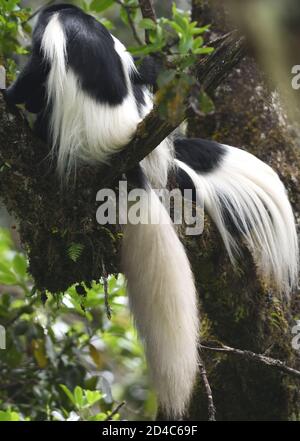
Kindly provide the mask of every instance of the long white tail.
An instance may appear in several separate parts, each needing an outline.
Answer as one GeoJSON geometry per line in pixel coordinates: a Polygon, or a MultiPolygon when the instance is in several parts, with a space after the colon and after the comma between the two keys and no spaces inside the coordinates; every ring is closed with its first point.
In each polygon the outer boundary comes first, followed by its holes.
{"type": "Polygon", "coordinates": [[[148,362],[161,407],[170,417],[180,417],[183,413],[191,395],[197,370],[197,346],[199,331],[199,325],[197,313],[197,303],[193,277],[185,250],[176,233],[169,216],[154,191],[148,188],[147,194],[141,200],[141,213],[147,217],[151,216],[152,224],[127,225],[124,232],[122,259],[123,268],[128,282],[128,290],[130,305],[139,334],[144,343],[148,362]]]}
{"type": "Polygon", "coordinates": [[[189,175],[198,191],[203,198],[206,209],[215,223],[222,237],[231,260],[235,264],[235,257],[240,251],[243,241],[253,255],[259,274],[264,281],[282,293],[289,294],[297,284],[298,276],[299,249],[294,217],[285,189],[277,174],[266,164],[251,154],[239,149],[228,146],[223,146],[226,151],[224,158],[217,169],[207,174],[198,174],[183,162],[177,160],[177,165],[189,175]],[[231,232],[228,223],[234,226],[239,233],[239,239],[231,232]]]}

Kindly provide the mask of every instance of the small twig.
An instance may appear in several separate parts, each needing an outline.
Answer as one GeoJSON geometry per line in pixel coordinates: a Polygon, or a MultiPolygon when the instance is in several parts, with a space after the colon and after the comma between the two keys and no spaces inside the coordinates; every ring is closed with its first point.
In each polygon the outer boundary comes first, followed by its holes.
{"type": "MultiPolygon", "coordinates": [[[[139,3],[142,15],[144,19],[150,19],[154,22],[156,23],[157,21],[157,17],[154,6],[153,1],[154,0],[139,0],[139,3]]],[[[149,31],[146,30],[145,33],[145,40],[147,44],[150,42],[149,37],[149,31]]]]}
{"type": "Polygon", "coordinates": [[[297,370],[286,365],[283,361],[276,359],[260,354],[255,353],[251,351],[238,349],[223,345],[220,347],[211,347],[203,345],[200,345],[200,349],[215,352],[227,354],[231,354],[245,359],[255,361],[262,364],[278,369],[283,372],[297,378],[300,378],[300,371],[297,370]]]}
{"type": "Polygon", "coordinates": [[[237,31],[233,30],[212,40],[210,40],[207,44],[207,46],[211,46],[213,47],[221,42],[225,40],[236,32],[237,31]]]}
{"type": "Polygon", "coordinates": [[[125,4],[124,4],[122,0],[115,0],[115,2],[125,9],[130,27],[132,31],[134,38],[139,45],[142,46],[143,44],[142,40],[141,39],[138,34],[135,24],[133,18],[132,20],[131,12],[134,8],[125,4]]]}
{"type": "Polygon", "coordinates": [[[5,325],[6,329],[7,328],[11,326],[24,314],[28,311],[28,308],[31,308],[37,302],[38,298],[38,296],[35,296],[28,304],[19,309],[18,313],[8,321],[5,325]]]}
{"type": "Polygon", "coordinates": [[[103,283],[104,290],[106,314],[109,320],[111,320],[111,308],[109,302],[108,282],[108,275],[103,262],[102,265],[103,283]]]}
{"type": "Polygon", "coordinates": [[[119,412],[119,410],[127,403],[124,401],[120,403],[111,413],[105,420],[105,421],[109,421],[113,419],[112,418],[119,412]]]}
{"type": "Polygon", "coordinates": [[[204,362],[201,356],[199,354],[199,364],[200,372],[204,385],[205,388],[208,401],[208,420],[211,421],[216,421],[216,409],[214,404],[212,392],[208,378],[204,362]]]}
{"type": "Polygon", "coordinates": [[[41,10],[48,6],[52,5],[55,1],[56,0],[50,0],[45,4],[40,7],[30,15],[27,19],[22,22],[22,25],[24,25],[28,23],[31,20],[37,15],[38,15],[41,10]]]}
{"type": "Polygon", "coordinates": [[[154,0],[139,0],[139,3],[143,18],[148,18],[154,21],[155,22],[157,21],[157,17],[154,6],[153,1],[154,0]]]}
{"type": "Polygon", "coordinates": [[[6,88],[6,70],[4,66],[0,65],[0,90],[5,90],[6,88]]]}

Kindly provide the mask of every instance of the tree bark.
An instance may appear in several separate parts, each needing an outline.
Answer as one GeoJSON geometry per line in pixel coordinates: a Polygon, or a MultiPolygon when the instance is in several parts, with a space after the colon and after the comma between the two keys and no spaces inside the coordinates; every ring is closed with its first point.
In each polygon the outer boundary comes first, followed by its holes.
{"type": "MultiPolygon", "coordinates": [[[[109,166],[81,167],[77,172],[76,185],[64,189],[60,186],[50,162],[47,158],[48,148],[35,138],[22,114],[15,109],[9,109],[0,92],[0,195],[9,212],[14,215],[18,221],[21,240],[29,257],[29,270],[33,277],[38,290],[42,291],[47,290],[54,293],[63,292],[72,284],[84,282],[88,285],[94,280],[99,280],[102,276],[103,263],[108,274],[120,273],[119,251],[121,240],[120,230],[117,225],[102,226],[97,224],[96,219],[97,204],[96,195],[101,188],[114,188],[118,194],[118,182],[122,175],[133,168],[177,127],[161,117],[158,108],[154,109],[139,126],[136,134],[130,144],[112,158],[109,166]],[[83,251],[76,262],[69,257],[68,250],[75,244],[79,244],[83,251]]],[[[196,71],[204,77],[209,73],[209,86],[212,82],[215,87],[231,70],[240,60],[243,55],[243,40],[236,35],[232,35],[219,44],[215,56],[207,56],[196,71]]],[[[175,123],[179,125],[189,112],[188,108],[182,112],[182,117],[175,123]]]]}
{"type": "MultiPolygon", "coordinates": [[[[247,253],[239,263],[238,271],[233,271],[218,235],[208,221],[203,235],[198,243],[190,242],[189,247],[193,261],[201,305],[202,327],[202,338],[206,341],[219,341],[227,345],[271,356],[283,360],[293,367],[299,367],[299,356],[291,346],[293,318],[299,310],[295,300],[293,307],[282,303],[274,293],[262,286],[257,278],[251,257],[247,253]]],[[[243,148],[253,153],[276,169],[287,186],[295,211],[299,214],[300,153],[296,146],[297,142],[290,130],[278,106],[276,95],[269,91],[265,78],[252,58],[247,57],[214,92],[213,96],[216,107],[214,114],[200,118],[194,117],[189,124],[189,135],[212,139],[227,144],[243,148]]],[[[213,354],[205,352],[201,354],[205,362],[216,409],[216,419],[229,421],[286,420],[300,417],[299,383],[296,379],[288,377],[279,372],[249,360],[237,359],[229,354],[213,354]]],[[[210,1],[194,0],[193,15],[201,24],[211,22],[213,30],[219,30],[215,37],[230,30],[230,22],[219,1],[216,15],[210,1]]],[[[208,419],[207,397],[203,386],[199,380],[189,414],[190,419],[208,419]]]]}
{"type": "Polygon", "coordinates": [[[48,290],[53,293],[63,292],[71,285],[77,282],[99,280],[101,276],[102,260],[105,261],[107,272],[118,273],[118,251],[120,240],[113,226],[104,228],[96,223],[96,194],[99,189],[98,183],[102,180],[96,168],[82,167],[78,173],[76,187],[61,188],[49,159],[47,159],[48,149],[41,141],[34,136],[22,114],[15,109],[9,109],[0,93],[0,190],[1,198],[8,210],[17,220],[22,244],[29,257],[29,271],[33,276],[37,289],[41,291],[48,290]],[[83,251],[78,261],[74,262],[68,255],[68,250],[74,242],[83,245],[83,251]]]}

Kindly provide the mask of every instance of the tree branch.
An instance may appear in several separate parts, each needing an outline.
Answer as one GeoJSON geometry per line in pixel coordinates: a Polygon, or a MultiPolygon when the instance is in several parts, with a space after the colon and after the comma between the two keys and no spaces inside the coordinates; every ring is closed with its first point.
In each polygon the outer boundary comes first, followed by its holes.
{"type": "Polygon", "coordinates": [[[216,409],[214,404],[212,392],[210,384],[208,379],[206,370],[204,362],[201,356],[199,354],[199,364],[200,374],[202,378],[204,385],[208,401],[208,420],[211,421],[216,421],[216,409]]]}
{"type": "MultiPolygon", "coordinates": [[[[108,185],[118,176],[133,168],[152,151],[183,122],[185,118],[194,114],[191,108],[187,108],[182,117],[174,125],[165,120],[160,115],[159,110],[156,106],[151,113],[141,122],[134,138],[123,150],[112,158],[109,169],[106,167],[102,169],[102,175],[101,186],[104,187],[108,185]]],[[[214,52],[199,62],[195,69],[195,75],[205,91],[211,93],[218,86],[241,60],[245,56],[246,50],[245,40],[236,33],[228,34],[226,39],[218,44],[214,52]]]]}
{"type": "Polygon", "coordinates": [[[143,45],[143,43],[139,36],[136,28],[135,23],[131,15],[131,10],[132,12],[133,7],[126,4],[121,0],[115,0],[116,3],[120,5],[120,7],[125,9],[127,16],[129,25],[132,31],[133,36],[138,45],[143,45]]]}
{"type": "Polygon", "coordinates": [[[4,67],[0,65],[0,90],[4,90],[6,87],[6,71],[4,67]]]}
{"type": "Polygon", "coordinates": [[[108,416],[105,420],[105,421],[109,421],[113,420],[113,417],[118,414],[121,408],[126,404],[124,400],[123,402],[120,403],[108,416]]]}
{"type": "Polygon", "coordinates": [[[108,319],[111,320],[111,312],[112,312],[109,301],[108,279],[108,275],[106,271],[104,262],[102,262],[103,283],[104,293],[105,306],[106,314],[108,319]]]}
{"type": "Polygon", "coordinates": [[[157,17],[154,6],[153,1],[154,0],[139,0],[140,7],[142,14],[143,18],[147,18],[152,20],[155,22],[157,21],[157,17]]]}
{"type": "MultiPolygon", "coordinates": [[[[139,3],[142,15],[144,19],[150,19],[156,23],[157,19],[157,18],[153,2],[153,0],[139,0],[139,3]]],[[[149,31],[146,30],[145,33],[145,40],[148,45],[149,42],[149,31]]]]}
{"type": "MultiPolygon", "coordinates": [[[[31,131],[22,113],[10,108],[0,92],[0,191],[1,197],[9,212],[15,215],[19,222],[21,241],[28,251],[30,265],[29,270],[34,278],[38,290],[54,292],[63,292],[73,284],[100,280],[103,276],[103,263],[108,274],[120,273],[119,251],[121,239],[117,226],[109,225],[103,227],[97,223],[95,214],[98,208],[95,196],[100,188],[113,188],[119,177],[133,168],[152,151],[187,117],[193,112],[188,107],[174,125],[162,118],[157,107],[141,122],[134,138],[124,149],[112,157],[110,166],[83,166],[78,169],[75,188],[68,188],[66,192],[62,192],[53,169],[46,159],[49,150],[31,131]],[[72,243],[80,243],[84,250],[76,263],[68,257],[67,251],[72,243]]],[[[219,84],[244,55],[244,40],[236,35],[231,35],[218,45],[214,54],[206,57],[198,66],[196,73],[206,90],[211,90],[219,84]]]]}
{"type": "Polygon", "coordinates": [[[243,59],[246,54],[246,41],[244,37],[240,37],[237,31],[233,31],[225,36],[207,45],[215,47],[214,51],[208,58],[201,58],[195,67],[194,72],[197,79],[208,94],[212,93],[226,78],[237,64],[243,59]]]}
{"type": "Polygon", "coordinates": [[[283,361],[266,356],[262,354],[258,354],[251,351],[246,350],[242,350],[223,345],[220,347],[211,347],[201,344],[199,349],[203,350],[220,353],[226,354],[230,354],[244,359],[253,361],[273,368],[278,369],[282,372],[292,376],[300,379],[300,371],[297,370],[286,365],[283,361]]]}

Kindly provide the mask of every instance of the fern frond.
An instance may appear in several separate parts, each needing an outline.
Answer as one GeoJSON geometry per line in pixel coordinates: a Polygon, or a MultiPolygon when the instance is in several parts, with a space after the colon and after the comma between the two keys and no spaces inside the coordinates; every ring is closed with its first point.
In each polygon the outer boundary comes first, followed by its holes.
{"type": "Polygon", "coordinates": [[[68,248],[67,252],[68,256],[72,261],[76,263],[80,257],[84,249],[84,245],[83,245],[79,243],[72,242],[68,248]]]}

